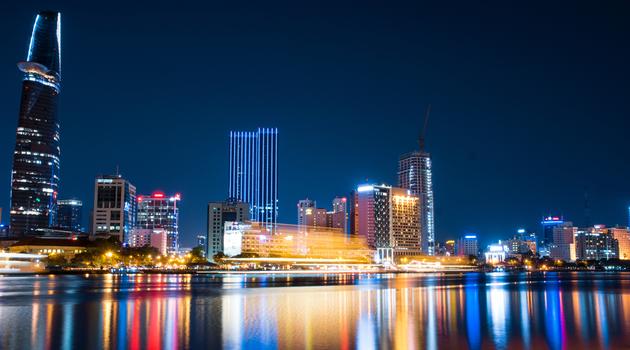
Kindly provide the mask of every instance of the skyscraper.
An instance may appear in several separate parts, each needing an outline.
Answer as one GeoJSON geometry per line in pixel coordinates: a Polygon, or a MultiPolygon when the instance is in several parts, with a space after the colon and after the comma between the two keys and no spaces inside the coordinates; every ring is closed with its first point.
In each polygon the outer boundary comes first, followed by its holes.
{"type": "Polygon", "coordinates": [[[138,208],[136,228],[158,230],[165,230],[167,239],[167,245],[166,249],[167,253],[172,254],[177,253],[179,248],[179,228],[178,224],[179,214],[178,202],[182,199],[179,193],[172,196],[167,196],[161,192],[155,192],[150,195],[145,196],[141,195],[137,197],[138,208]]]}
{"type": "Polygon", "coordinates": [[[435,254],[434,203],[434,199],[432,179],[432,162],[430,153],[424,151],[424,135],[428,119],[430,105],[425,118],[424,126],[419,139],[420,151],[414,151],[403,155],[399,158],[398,175],[398,186],[410,190],[412,194],[418,196],[420,200],[421,238],[420,236],[422,251],[430,256],[435,254]]]}
{"type": "Polygon", "coordinates": [[[82,201],[74,199],[68,199],[66,200],[58,200],[57,227],[60,228],[76,232],[82,232],[82,201]]]}
{"type": "Polygon", "coordinates": [[[60,89],[60,68],[61,64],[60,51],[60,13],[45,11],[38,14],[35,20],[26,61],[18,63],[19,69],[24,73],[22,87],[22,92],[16,138],[11,181],[10,236],[18,237],[35,234],[35,230],[52,226],[55,221],[60,169],[59,123],[57,112],[57,102],[60,89]]]}
{"type": "Polygon", "coordinates": [[[356,218],[354,233],[365,237],[369,248],[378,250],[387,249],[392,250],[393,255],[417,255],[421,253],[419,236],[420,232],[420,217],[419,198],[411,194],[409,190],[381,185],[362,185],[357,188],[354,196],[353,214],[356,218]]]}
{"type": "Polygon", "coordinates": [[[276,128],[260,128],[254,132],[230,132],[230,163],[229,186],[229,197],[249,204],[250,217],[253,221],[260,222],[273,231],[277,222],[278,208],[278,190],[277,171],[278,167],[277,156],[277,136],[278,132],[276,128]]]}
{"type": "Polygon", "coordinates": [[[130,234],[136,222],[137,209],[136,192],[136,188],[127,180],[118,175],[97,176],[95,183],[94,198],[94,210],[92,220],[92,229],[91,233],[94,235],[107,235],[116,236],[120,243],[127,243],[130,234]]]}
{"type": "Polygon", "coordinates": [[[298,200],[297,209],[297,216],[298,214],[297,222],[298,226],[306,226],[307,224],[308,215],[312,215],[312,211],[316,209],[316,201],[308,199],[298,200]]]}
{"type": "Polygon", "coordinates": [[[224,202],[210,202],[208,205],[208,214],[206,248],[206,256],[209,260],[218,252],[225,252],[224,241],[225,223],[242,223],[249,220],[249,204],[241,202],[234,199],[229,199],[224,202]]]}

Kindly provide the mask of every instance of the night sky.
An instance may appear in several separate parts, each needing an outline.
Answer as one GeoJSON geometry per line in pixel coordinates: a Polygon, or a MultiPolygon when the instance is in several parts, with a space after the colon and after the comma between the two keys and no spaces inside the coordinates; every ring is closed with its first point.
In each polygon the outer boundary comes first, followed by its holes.
{"type": "Polygon", "coordinates": [[[62,11],[62,90],[60,101],[62,183],[60,198],[76,197],[84,201],[86,224],[92,204],[95,175],[115,172],[116,168],[144,194],[157,190],[182,193],[180,230],[182,246],[192,246],[195,235],[206,231],[206,202],[226,199],[228,186],[228,134],[230,130],[252,130],[258,127],[279,127],[279,222],[296,223],[296,201],[308,197],[329,208],[333,196],[346,194],[365,180],[396,185],[398,156],[417,147],[417,138],[427,104],[433,104],[426,144],[433,156],[437,240],[442,240],[475,231],[485,241],[509,236],[521,225],[537,230],[541,215],[556,212],[580,225],[585,223],[585,192],[588,198],[592,223],[626,224],[630,199],[629,122],[630,110],[630,6],[628,2],[542,3],[496,1],[434,4],[382,2],[227,2],[220,4],[179,2],[137,4],[113,1],[101,2],[3,1],[0,5],[0,101],[0,206],[5,208],[2,222],[8,222],[10,175],[22,77],[15,64],[25,58],[36,11],[50,9],[62,11]]]}

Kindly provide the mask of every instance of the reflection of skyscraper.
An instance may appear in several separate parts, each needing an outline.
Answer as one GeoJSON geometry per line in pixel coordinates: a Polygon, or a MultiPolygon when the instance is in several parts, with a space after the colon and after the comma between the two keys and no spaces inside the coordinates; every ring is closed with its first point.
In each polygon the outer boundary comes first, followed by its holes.
{"type": "Polygon", "coordinates": [[[50,227],[55,221],[60,166],[59,127],[57,112],[57,103],[60,85],[60,13],[47,11],[38,13],[34,24],[26,61],[18,64],[19,69],[24,73],[20,109],[13,160],[10,219],[10,234],[15,237],[34,234],[36,229],[50,227]]]}
{"type": "Polygon", "coordinates": [[[273,228],[277,221],[278,210],[277,151],[277,136],[278,132],[276,128],[260,128],[255,132],[230,132],[230,164],[229,187],[229,197],[249,204],[251,220],[264,223],[268,227],[273,228]]]}
{"type": "Polygon", "coordinates": [[[178,225],[179,213],[178,203],[181,198],[179,194],[168,196],[161,192],[155,192],[149,196],[138,196],[138,210],[136,227],[143,229],[161,229],[166,232],[167,242],[166,252],[170,254],[177,253],[179,246],[179,229],[178,225]]]}
{"type": "Polygon", "coordinates": [[[419,151],[415,151],[402,155],[399,160],[398,175],[398,186],[410,190],[412,195],[416,195],[420,198],[421,242],[422,251],[430,256],[435,254],[434,204],[433,188],[432,183],[432,169],[431,154],[424,151],[424,134],[426,127],[430,106],[426,116],[424,127],[419,138],[420,147],[419,151]]]}

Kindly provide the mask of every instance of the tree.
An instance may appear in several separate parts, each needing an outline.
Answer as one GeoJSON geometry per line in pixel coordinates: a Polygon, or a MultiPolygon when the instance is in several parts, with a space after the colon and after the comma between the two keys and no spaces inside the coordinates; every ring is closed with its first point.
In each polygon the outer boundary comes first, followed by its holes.
{"type": "Polygon", "coordinates": [[[227,255],[226,255],[222,252],[218,252],[213,256],[213,260],[218,263],[220,264],[223,263],[224,259],[228,257],[227,255]]]}

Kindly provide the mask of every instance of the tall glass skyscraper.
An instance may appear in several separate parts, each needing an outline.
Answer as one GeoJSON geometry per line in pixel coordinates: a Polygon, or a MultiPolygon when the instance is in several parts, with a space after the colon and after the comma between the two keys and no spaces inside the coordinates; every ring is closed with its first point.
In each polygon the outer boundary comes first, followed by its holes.
{"type": "Polygon", "coordinates": [[[178,252],[179,248],[179,208],[178,204],[181,199],[180,193],[172,196],[167,196],[161,192],[154,192],[153,194],[146,196],[141,195],[137,197],[138,204],[137,221],[136,227],[143,229],[161,229],[165,231],[167,236],[167,244],[166,251],[170,254],[174,254],[178,252]]]}
{"type": "Polygon", "coordinates": [[[411,194],[420,197],[421,241],[421,247],[423,252],[429,255],[435,255],[435,249],[434,210],[434,201],[432,181],[432,174],[431,157],[429,153],[420,150],[405,154],[400,157],[398,171],[399,187],[409,189],[411,194]]]}
{"type": "Polygon", "coordinates": [[[11,184],[10,236],[15,237],[34,235],[37,229],[51,227],[55,221],[60,169],[59,123],[57,113],[57,102],[60,89],[60,68],[61,64],[60,49],[60,13],[46,11],[38,14],[35,20],[26,61],[18,63],[18,67],[24,74],[22,86],[22,92],[13,161],[11,184]]]}
{"type": "Polygon", "coordinates": [[[277,222],[278,208],[278,186],[277,175],[278,171],[277,154],[277,138],[278,132],[277,128],[260,128],[254,132],[230,132],[230,163],[229,186],[229,197],[249,204],[251,220],[261,223],[274,231],[277,222]]]}

